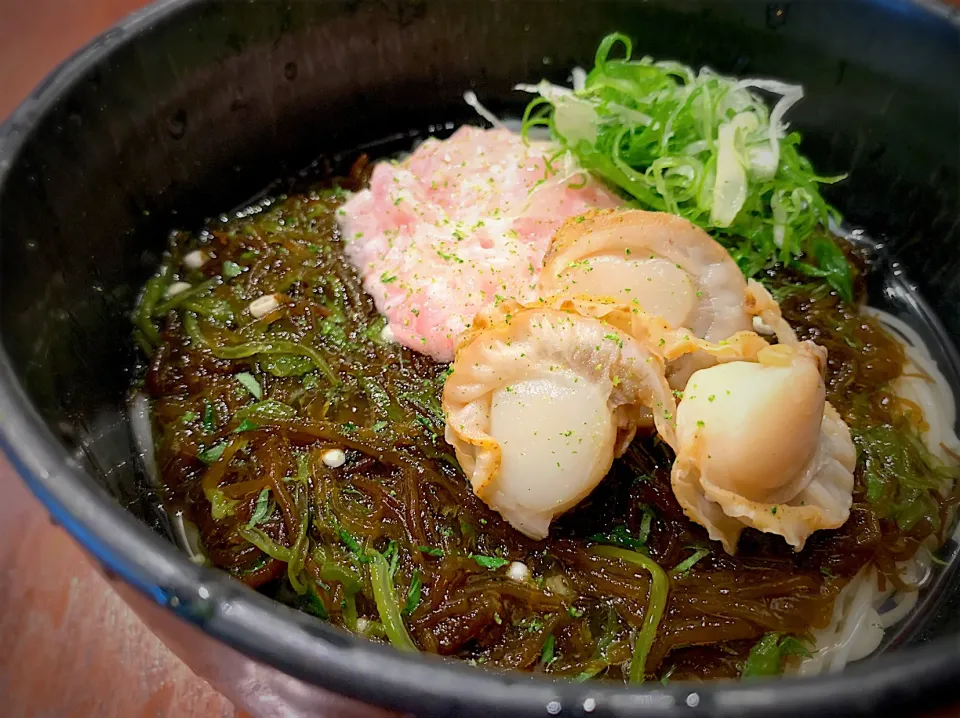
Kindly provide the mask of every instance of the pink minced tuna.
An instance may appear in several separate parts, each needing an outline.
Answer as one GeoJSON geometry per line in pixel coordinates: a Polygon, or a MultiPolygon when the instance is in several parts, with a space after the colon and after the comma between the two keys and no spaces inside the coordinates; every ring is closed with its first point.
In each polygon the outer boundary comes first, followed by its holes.
{"type": "Polygon", "coordinates": [[[363,275],[365,289],[372,295],[380,312],[389,320],[388,332],[399,342],[443,362],[453,360],[455,338],[468,327],[477,312],[504,297],[529,301],[554,230],[566,219],[594,207],[612,207],[620,204],[618,198],[564,157],[552,160],[557,147],[547,142],[525,142],[509,130],[463,127],[447,140],[429,139],[402,162],[377,164],[369,188],[353,195],[338,212],[348,258],[363,275]]]}

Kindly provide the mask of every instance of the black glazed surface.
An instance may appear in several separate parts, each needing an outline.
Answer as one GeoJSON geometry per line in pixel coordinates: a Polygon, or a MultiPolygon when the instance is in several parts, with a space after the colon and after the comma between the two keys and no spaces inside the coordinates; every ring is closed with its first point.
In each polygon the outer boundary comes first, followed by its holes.
{"type": "Polygon", "coordinates": [[[578,715],[586,698],[596,698],[596,715],[673,713],[692,703],[716,715],[794,713],[862,710],[903,701],[918,709],[960,673],[955,602],[950,600],[919,638],[942,637],[940,643],[851,670],[841,679],[748,686],[713,686],[696,691],[677,686],[644,694],[610,687],[551,684],[518,676],[494,677],[457,666],[442,680],[438,661],[403,662],[386,649],[359,643],[190,564],[157,536],[165,531],[148,492],[136,478],[123,402],[134,357],[127,316],[137,288],[155,267],[170,228],[197,225],[208,212],[241,204],[274,177],[290,175],[316,157],[408,130],[471,117],[461,93],[470,88],[495,112],[517,112],[526,98],[509,90],[517,81],[564,80],[571,66],[589,63],[598,38],[614,29],[633,35],[639,52],[736,74],[773,76],[804,84],[808,98],[791,113],[791,123],[804,134],[804,148],[824,174],[849,170],[851,177],[829,196],[850,221],[888,240],[953,337],[960,335],[959,255],[960,53],[956,19],[907,1],[709,2],[547,1],[195,2],[168,0],[99,39],[43,85],[10,121],[0,139],[0,330],[6,361],[1,368],[0,407],[4,442],[43,500],[103,563],[162,602],[176,595],[179,612],[211,633],[301,678],[370,700],[427,713],[483,715],[497,709],[539,716],[554,699],[565,714],[578,715]],[[99,487],[128,509],[124,515],[99,487]],[[201,583],[212,598],[196,600],[201,583]],[[37,414],[23,414],[24,401],[31,402],[37,414]],[[152,525],[153,536],[129,516],[152,525]]]}

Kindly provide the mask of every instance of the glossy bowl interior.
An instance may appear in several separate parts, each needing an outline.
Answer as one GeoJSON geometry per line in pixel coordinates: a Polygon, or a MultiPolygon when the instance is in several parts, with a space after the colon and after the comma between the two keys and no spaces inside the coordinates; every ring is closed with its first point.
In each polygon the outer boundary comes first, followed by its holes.
{"type": "Polygon", "coordinates": [[[392,138],[401,144],[437,126],[474,119],[461,94],[471,88],[494,113],[519,114],[526,98],[510,89],[517,81],[565,80],[574,65],[590,65],[598,39],[616,29],[633,36],[636,52],[745,76],[772,76],[804,84],[807,97],[789,116],[804,136],[804,149],[822,173],[850,172],[850,178],[828,195],[850,221],[886,242],[942,321],[948,336],[960,337],[960,189],[958,185],[960,68],[957,18],[943,5],[897,0],[768,3],[749,0],[591,0],[406,0],[307,2],[166,0],[125,21],[69,60],[26,101],[0,134],[0,427],[3,443],[33,490],[110,574],[120,578],[162,637],[227,694],[252,706],[239,684],[248,678],[221,667],[246,655],[258,661],[262,691],[274,690],[277,704],[319,710],[326,688],[373,703],[425,715],[672,715],[691,711],[711,715],[804,715],[907,707],[917,710],[952,698],[944,689],[960,678],[960,593],[949,569],[924,599],[924,614],[889,640],[898,650],[834,677],[812,680],[643,688],[553,682],[516,674],[493,674],[427,657],[413,659],[352,637],[257,595],[215,571],[192,565],[172,544],[155,498],[139,474],[124,410],[135,357],[128,318],[137,290],[157,265],[170,228],[198,226],[206,216],[242,204],[275,178],[291,176],[314,160],[392,138]],[[170,620],[174,613],[201,630],[170,620]]]}

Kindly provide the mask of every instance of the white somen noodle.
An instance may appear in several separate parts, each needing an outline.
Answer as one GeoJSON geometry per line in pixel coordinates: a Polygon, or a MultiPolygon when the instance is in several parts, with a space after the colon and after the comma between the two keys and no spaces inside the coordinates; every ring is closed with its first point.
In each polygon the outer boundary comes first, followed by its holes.
{"type": "MultiPolygon", "coordinates": [[[[838,672],[848,663],[868,656],[878,648],[883,639],[885,631],[903,620],[917,604],[919,590],[896,591],[890,582],[881,590],[878,573],[872,565],[867,565],[845,586],[836,599],[830,624],[824,629],[813,631],[816,652],[797,667],[796,672],[803,675],[838,672]]],[[[920,434],[931,453],[944,461],[960,452],[960,441],[955,433],[956,410],[952,389],[919,334],[902,320],[882,310],[868,307],[863,310],[879,321],[887,331],[903,345],[906,359],[902,375],[892,387],[899,396],[914,403],[922,409],[925,425],[920,434]]],[[[936,545],[930,545],[921,548],[912,559],[897,564],[901,579],[908,584],[922,589],[932,574],[931,550],[936,545]]]]}

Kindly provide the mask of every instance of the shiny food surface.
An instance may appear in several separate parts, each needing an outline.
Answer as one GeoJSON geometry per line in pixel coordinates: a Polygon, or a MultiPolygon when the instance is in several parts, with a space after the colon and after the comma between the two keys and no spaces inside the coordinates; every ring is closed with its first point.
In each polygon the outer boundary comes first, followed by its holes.
{"type": "MultiPolygon", "coordinates": [[[[115,598],[110,589],[61,530],[51,525],[37,502],[27,494],[9,465],[0,466],[0,605],[6,607],[2,632],[10,645],[29,647],[25,652],[7,650],[0,664],[0,690],[11,716],[162,715],[235,715],[225,700],[215,697],[203,681],[193,676],[168,652],[143,651],[129,656],[129,665],[119,660],[115,650],[124,639],[138,645],[155,639],[115,598]],[[99,628],[86,612],[63,610],[63,591],[72,584],[71,601],[83,596],[90,605],[109,605],[112,617],[99,628]],[[153,700],[149,691],[137,692],[138,683],[127,679],[132,675],[142,675],[149,658],[156,661],[150,674],[160,698],[153,700]],[[50,621],[51,617],[63,619],[60,630],[66,640],[54,641],[36,626],[50,621]],[[75,654],[95,655],[100,667],[94,673],[83,669],[75,654]],[[53,661],[43,665],[50,672],[41,679],[31,658],[31,650],[53,661]],[[26,554],[20,545],[29,536],[40,551],[26,554]],[[46,607],[49,602],[54,607],[48,617],[46,607]]],[[[98,31],[144,3],[140,0],[94,0],[84,3],[37,0],[28,4],[6,0],[0,3],[4,21],[0,26],[0,65],[8,70],[0,99],[0,116],[6,115],[52,66],[98,31]]],[[[941,716],[956,715],[956,710],[946,709],[941,716]]]]}
{"type": "Polygon", "coordinates": [[[154,398],[159,462],[170,505],[187,511],[212,562],[276,598],[371,638],[502,668],[516,668],[580,678],[624,679],[632,650],[631,638],[645,621],[653,593],[648,575],[601,548],[604,544],[644,551],[669,575],[669,599],[645,662],[647,679],[737,677],[752,646],[770,631],[801,635],[828,622],[834,595],[869,561],[896,583],[895,561],[914,555],[919,542],[943,528],[938,502],[930,492],[940,477],[911,437],[916,430],[885,385],[900,375],[903,357],[899,344],[825,286],[780,268],[764,278],[802,338],[814,338],[830,350],[826,394],[849,424],[864,455],[879,463],[904,451],[904,469],[919,485],[904,492],[897,479],[868,472],[870,461],[858,467],[851,518],[839,530],[818,532],[800,554],[766,533],[745,532],[736,556],[723,555],[683,514],[670,488],[671,451],[661,442],[636,440],[587,500],[557,520],[547,541],[529,541],[473,495],[444,441],[439,399],[447,370],[383,336],[384,321],[342,254],[344,243],[335,220],[344,192],[365,182],[370,168],[362,157],[345,177],[325,177],[302,193],[264,202],[233,220],[215,222],[198,233],[175,233],[168,262],[145,290],[137,324],[139,342],[152,357],[143,387],[154,398]],[[253,313],[253,304],[265,295],[277,298],[267,313],[253,313]],[[322,458],[333,448],[345,451],[345,462],[332,466],[322,458]],[[198,269],[187,259],[199,250],[211,258],[198,269]],[[517,581],[507,566],[522,563],[517,581]],[[168,296],[181,282],[191,288],[168,296]]]}

